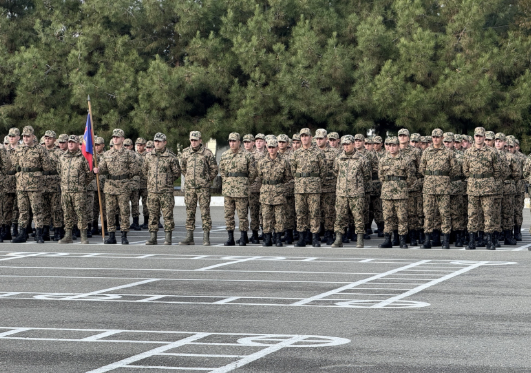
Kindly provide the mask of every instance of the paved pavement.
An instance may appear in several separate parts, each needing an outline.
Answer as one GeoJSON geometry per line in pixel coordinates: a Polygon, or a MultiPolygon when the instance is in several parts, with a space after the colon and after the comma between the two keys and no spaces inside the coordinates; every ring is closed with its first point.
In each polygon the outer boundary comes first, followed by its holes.
{"type": "MultiPolygon", "coordinates": [[[[259,245],[224,247],[223,208],[213,208],[212,246],[144,246],[148,232],[131,232],[129,245],[103,245],[100,237],[91,238],[91,245],[25,244],[0,244],[0,297],[2,316],[0,323],[0,372],[7,372],[254,372],[521,372],[531,372],[530,324],[529,319],[530,299],[531,237],[528,232],[530,210],[526,210],[524,242],[494,251],[451,249],[377,249],[380,239],[367,240],[365,249],[356,249],[352,243],[340,248],[263,247],[259,245]]],[[[175,242],[184,237],[184,208],[176,208],[175,242]]],[[[201,243],[201,233],[198,229],[195,242],[201,243]]]]}

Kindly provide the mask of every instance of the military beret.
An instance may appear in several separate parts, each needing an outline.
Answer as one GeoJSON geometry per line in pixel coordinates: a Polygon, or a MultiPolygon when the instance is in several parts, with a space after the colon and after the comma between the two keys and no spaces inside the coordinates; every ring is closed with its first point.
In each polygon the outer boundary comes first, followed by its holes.
{"type": "Polygon", "coordinates": [[[292,136],[292,140],[296,141],[300,141],[300,134],[295,134],[292,136]]]}
{"type": "Polygon", "coordinates": [[[275,139],[271,138],[266,141],[266,145],[269,147],[276,147],[278,146],[278,142],[276,138],[275,139]]]}
{"type": "Polygon", "coordinates": [[[163,133],[157,132],[159,133],[156,133],[154,137],[154,141],[166,141],[166,135],[163,134],[163,133]]]}
{"type": "Polygon", "coordinates": [[[30,136],[34,134],[34,130],[32,126],[25,126],[23,129],[22,135],[25,136],[30,136]]]}
{"type": "Polygon", "coordinates": [[[360,134],[356,134],[354,137],[354,140],[359,140],[364,141],[365,139],[364,135],[360,134]]]}
{"type": "Polygon", "coordinates": [[[79,143],[79,137],[76,135],[70,135],[68,138],[68,142],[74,142],[79,143]]]}
{"type": "Polygon", "coordinates": [[[255,140],[256,140],[260,139],[265,141],[265,135],[261,133],[259,133],[255,136],[255,140]]]}
{"type": "Polygon", "coordinates": [[[146,147],[147,148],[153,148],[154,146],[154,145],[153,141],[149,140],[148,142],[147,140],[146,147]]]}
{"type": "Polygon", "coordinates": [[[200,140],[201,138],[201,133],[198,131],[191,131],[190,134],[189,139],[192,140],[200,140]]]}
{"type": "Polygon", "coordinates": [[[252,134],[248,134],[243,137],[243,142],[250,142],[254,141],[254,136],[252,134]]]}
{"type": "Polygon", "coordinates": [[[403,128],[399,130],[398,133],[399,136],[402,135],[410,136],[410,133],[408,129],[404,128],[403,128]]]}
{"type": "Polygon", "coordinates": [[[495,133],[492,131],[486,131],[484,134],[484,136],[486,139],[493,140],[495,139],[495,133]]]}
{"type": "Polygon", "coordinates": [[[289,137],[285,134],[281,134],[277,136],[277,141],[280,142],[289,142],[289,137]]]}
{"type": "Polygon", "coordinates": [[[100,145],[103,144],[104,146],[104,139],[101,137],[96,137],[94,142],[96,145],[100,145]]]}
{"type": "Polygon", "coordinates": [[[18,128],[13,128],[15,127],[11,128],[10,127],[8,134],[9,137],[13,137],[20,136],[20,132],[18,128]]]}
{"type": "Polygon", "coordinates": [[[141,145],[146,144],[146,140],[143,138],[140,137],[136,139],[135,144],[139,144],[141,145]]]}
{"type": "Polygon", "coordinates": [[[44,136],[47,137],[56,138],[56,134],[55,132],[51,130],[48,130],[46,131],[44,136]]]}
{"type": "Polygon", "coordinates": [[[443,132],[442,130],[437,128],[432,131],[431,137],[441,137],[443,136],[443,132]]]}
{"type": "Polygon", "coordinates": [[[327,139],[339,139],[339,136],[337,132],[333,132],[329,133],[327,137],[329,138],[327,139]]]}
{"type": "Polygon", "coordinates": [[[416,133],[412,133],[410,137],[410,141],[415,142],[420,142],[420,134],[416,133]]]}
{"type": "Polygon", "coordinates": [[[341,144],[350,144],[354,142],[354,137],[351,135],[346,135],[341,138],[341,144]]]}
{"type": "Polygon", "coordinates": [[[61,134],[60,136],[59,134],[58,141],[60,143],[66,143],[68,140],[68,135],[66,134],[61,134]]]}
{"type": "Polygon", "coordinates": [[[309,128],[304,128],[300,130],[299,134],[301,135],[305,135],[312,136],[311,131],[309,128]]]}
{"type": "Polygon", "coordinates": [[[374,136],[373,141],[373,143],[377,144],[381,144],[382,142],[382,137],[380,136],[374,136]]]}
{"type": "Polygon", "coordinates": [[[128,138],[124,140],[123,145],[126,146],[132,146],[133,144],[133,143],[131,139],[128,138]]]}
{"type": "Polygon", "coordinates": [[[114,129],[112,133],[112,137],[125,137],[124,131],[120,129],[114,129]]]}
{"type": "Polygon", "coordinates": [[[476,127],[474,131],[474,136],[478,135],[484,137],[485,137],[485,128],[481,127],[476,127]]]}
{"type": "Polygon", "coordinates": [[[504,134],[500,132],[499,134],[498,132],[495,136],[495,139],[500,139],[498,140],[505,141],[506,139],[506,138],[505,134],[504,134]]]}
{"type": "Polygon", "coordinates": [[[317,138],[326,138],[327,136],[327,131],[324,129],[317,129],[314,137],[317,138]]]}
{"type": "Polygon", "coordinates": [[[443,134],[443,141],[446,142],[454,142],[454,134],[450,132],[447,132],[443,134]]]}

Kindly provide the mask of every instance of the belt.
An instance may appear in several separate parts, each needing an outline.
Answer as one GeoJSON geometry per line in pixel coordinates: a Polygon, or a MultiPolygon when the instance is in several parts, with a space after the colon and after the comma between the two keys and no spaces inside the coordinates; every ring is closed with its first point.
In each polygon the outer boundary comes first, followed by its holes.
{"type": "Polygon", "coordinates": [[[295,175],[293,175],[297,178],[306,177],[320,177],[320,174],[316,173],[295,173],[295,175]]]}
{"type": "Polygon", "coordinates": [[[445,171],[430,171],[426,170],[425,173],[425,175],[432,176],[449,176],[449,172],[445,171]]]}
{"type": "Polygon", "coordinates": [[[406,180],[406,177],[404,176],[399,176],[390,175],[386,176],[385,177],[384,181],[395,181],[406,180]]]}
{"type": "Polygon", "coordinates": [[[38,172],[42,171],[42,168],[32,168],[18,167],[18,171],[25,172],[38,172]]]}
{"type": "Polygon", "coordinates": [[[244,172],[230,172],[226,175],[229,177],[248,177],[248,173],[244,172]]]}
{"type": "Polygon", "coordinates": [[[15,175],[16,173],[16,171],[10,171],[5,174],[9,175],[15,175]]]}
{"type": "Polygon", "coordinates": [[[124,180],[129,179],[129,176],[127,175],[122,175],[116,176],[112,175],[108,175],[107,178],[111,180],[124,180]]]}
{"type": "Polygon", "coordinates": [[[453,177],[449,180],[453,182],[457,181],[461,181],[465,179],[461,176],[456,176],[458,177],[453,177]]]}
{"type": "Polygon", "coordinates": [[[44,170],[43,175],[58,175],[58,172],[56,171],[45,171],[44,170]]]}
{"type": "Polygon", "coordinates": [[[505,180],[504,183],[507,184],[514,184],[514,180],[505,180]]]}
{"type": "Polygon", "coordinates": [[[469,177],[477,179],[489,178],[495,176],[491,173],[486,173],[484,174],[470,174],[469,177]]]}
{"type": "Polygon", "coordinates": [[[375,180],[379,180],[379,178],[377,174],[375,175],[374,173],[372,176],[372,180],[375,181],[375,180]]]}
{"type": "Polygon", "coordinates": [[[281,180],[263,180],[262,183],[264,185],[276,185],[283,184],[283,181],[281,180]]]}

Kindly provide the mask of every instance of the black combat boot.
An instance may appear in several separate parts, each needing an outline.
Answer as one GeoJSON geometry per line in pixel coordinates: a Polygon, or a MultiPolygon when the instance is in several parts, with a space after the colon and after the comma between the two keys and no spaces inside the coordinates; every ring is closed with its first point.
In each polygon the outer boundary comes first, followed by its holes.
{"type": "Polygon", "coordinates": [[[418,232],[418,239],[419,243],[424,242],[425,240],[425,235],[423,230],[421,229],[419,229],[418,232]]]}
{"type": "Polygon", "coordinates": [[[320,241],[320,237],[324,235],[326,231],[325,230],[324,222],[321,222],[320,224],[320,228],[318,233],[319,239],[320,241]]]}
{"type": "Polygon", "coordinates": [[[326,243],[328,239],[329,235],[329,231],[325,231],[323,237],[322,236],[321,242],[326,243]]]}
{"type": "Polygon", "coordinates": [[[408,245],[406,243],[406,235],[400,235],[399,238],[399,247],[402,248],[408,248],[408,245]]]}
{"type": "Polygon", "coordinates": [[[434,230],[432,233],[432,247],[442,246],[440,245],[442,245],[441,241],[441,237],[440,236],[441,232],[438,230],[434,230]]]}
{"type": "Polygon", "coordinates": [[[98,221],[99,220],[95,219],[92,224],[92,230],[91,234],[94,235],[98,235],[100,234],[98,226],[98,221]]]}
{"type": "Polygon", "coordinates": [[[87,238],[92,238],[92,224],[90,223],[88,223],[87,236],[87,238]]]}
{"type": "Polygon", "coordinates": [[[115,225],[117,230],[121,230],[120,222],[120,218],[119,215],[115,215],[115,225]]]}
{"type": "Polygon", "coordinates": [[[76,224],[75,226],[74,224],[72,238],[73,240],[77,240],[77,236],[78,237],[80,236],[80,232],[76,224]]]}
{"type": "Polygon", "coordinates": [[[318,233],[314,233],[313,235],[312,233],[312,246],[315,247],[321,247],[320,241],[319,239],[319,235],[318,233]]]}
{"type": "Polygon", "coordinates": [[[281,239],[281,233],[279,232],[274,234],[276,235],[276,247],[283,247],[283,245],[281,239]]]}
{"type": "Polygon", "coordinates": [[[144,215],[143,219],[143,223],[141,227],[143,229],[148,229],[148,226],[149,216],[144,215]]]}
{"type": "Polygon", "coordinates": [[[42,239],[45,241],[50,241],[50,226],[46,225],[44,225],[42,231],[42,239]]]}
{"type": "Polygon", "coordinates": [[[443,234],[442,244],[442,248],[445,249],[450,249],[450,242],[449,244],[450,238],[450,234],[443,234]]]}
{"type": "Polygon", "coordinates": [[[294,241],[299,240],[299,233],[295,228],[293,231],[293,239],[294,241]]]}
{"type": "Polygon", "coordinates": [[[514,239],[512,230],[504,230],[504,237],[505,237],[504,241],[504,245],[516,245],[517,243],[518,242],[514,239]]]}
{"type": "Polygon", "coordinates": [[[478,234],[478,238],[476,243],[476,247],[486,247],[485,239],[483,231],[479,231],[478,234]]]}
{"type": "Polygon", "coordinates": [[[306,232],[304,231],[300,231],[302,232],[298,232],[299,236],[299,238],[296,244],[295,243],[295,247],[305,247],[306,245],[306,232]]]}
{"type": "Polygon", "coordinates": [[[19,223],[12,223],[11,228],[11,233],[13,239],[19,235],[18,224],[19,223]]]}
{"type": "Polygon", "coordinates": [[[350,243],[350,238],[349,240],[351,227],[346,227],[345,230],[345,234],[342,235],[342,243],[350,243]]]}
{"type": "Polygon", "coordinates": [[[61,232],[61,228],[55,228],[54,231],[53,241],[56,242],[58,242],[61,238],[60,234],[61,232]]]}
{"type": "Polygon", "coordinates": [[[3,225],[3,232],[2,239],[4,240],[8,240],[8,241],[12,239],[12,237],[10,229],[10,225],[3,225]]]}
{"type": "Polygon", "coordinates": [[[410,242],[411,246],[418,246],[417,237],[417,231],[415,230],[411,230],[409,233],[410,238],[410,242]]]}
{"type": "Polygon", "coordinates": [[[521,226],[519,225],[515,225],[514,228],[514,237],[516,241],[522,241],[521,226]]]}
{"type": "Polygon", "coordinates": [[[469,240],[469,233],[467,229],[465,229],[463,233],[463,244],[465,247],[468,246],[469,240]]]}
{"type": "Polygon", "coordinates": [[[312,244],[312,235],[309,228],[305,232],[305,241],[306,245],[312,244]]]}
{"type": "Polygon", "coordinates": [[[335,240],[334,238],[333,231],[327,231],[328,235],[328,236],[325,242],[327,245],[331,245],[333,244],[335,240]]]}
{"type": "Polygon", "coordinates": [[[494,245],[493,238],[493,234],[491,233],[486,233],[486,249],[489,250],[496,250],[495,243],[494,245]]]}
{"type": "Polygon", "coordinates": [[[36,228],[36,232],[35,241],[38,243],[44,243],[43,234],[43,228],[36,228]]]}
{"type": "Polygon", "coordinates": [[[234,235],[234,230],[229,230],[227,231],[228,235],[228,239],[224,244],[224,246],[235,246],[234,235]]]}
{"type": "Polygon", "coordinates": [[[384,224],[382,221],[381,223],[377,223],[378,231],[378,237],[384,237],[384,224]]]}
{"type": "Polygon", "coordinates": [[[129,243],[128,239],[127,238],[127,232],[125,231],[121,231],[121,244],[124,245],[128,245],[129,243]]]}
{"type": "Polygon", "coordinates": [[[427,233],[425,233],[424,236],[424,241],[422,245],[420,246],[422,250],[423,249],[430,249],[432,248],[431,241],[431,234],[427,233]]]}
{"type": "Polygon", "coordinates": [[[354,225],[350,225],[348,231],[349,238],[348,236],[348,238],[352,241],[356,241],[357,237],[357,236],[355,232],[355,227],[354,225]]]}
{"type": "Polygon", "coordinates": [[[292,229],[288,229],[285,231],[284,240],[286,243],[287,244],[292,244],[294,239],[293,236],[293,231],[292,229]]]}
{"type": "Polygon", "coordinates": [[[140,225],[139,224],[139,217],[137,216],[138,217],[133,217],[133,222],[130,227],[130,229],[132,229],[136,231],[140,231],[141,229],[140,225]]]}
{"type": "Polygon", "coordinates": [[[3,238],[5,234],[4,228],[5,229],[3,225],[0,228],[0,243],[3,243],[4,242],[4,238],[3,238]]]}
{"type": "MultiPolygon", "coordinates": [[[[370,224],[365,224],[364,239],[371,239],[370,235],[372,234],[372,229],[370,228],[370,224]]],[[[356,238],[357,240],[357,237],[356,238]]]]}
{"type": "Polygon", "coordinates": [[[116,244],[117,242],[115,236],[115,232],[109,232],[109,236],[108,237],[104,242],[106,244],[116,244]]]}
{"type": "Polygon", "coordinates": [[[259,244],[258,236],[258,232],[257,230],[253,230],[252,233],[252,237],[251,235],[250,242],[253,244],[259,244]]]}
{"type": "Polygon", "coordinates": [[[392,245],[394,246],[398,246],[400,244],[399,239],[398,230],[394,230],[393,232],[393,236],[392,245]]]}
{"type": "Polygon", "coordinates": [[[471,232],[470,231],[468,241],[468,245],[464,248],[467,250],[475,250],[477,246],[476,245],[475,236],[476,238],[475,233],[471,232]]]}
{"type": "Polygon", "coordinates": [[[391,236],[390,233],[384,233],[384,242],[381,244],[379,244],[379,248],[392,248],[391,236]]]}
{"type": "Polygon", "coordinates": [[[272,234],[270,233],[264,233],[263,247],[268,247],[272,246],[272,234]]]}
{"type": "Polygon", "coordinates": [[[499,232],[494,232],[492,235],[492,241],[495,248],[501,247],[499,240],[500,235],[499,232]]]}
{"type": "Polygon", "coordinates": [[[26,242],[28,238],[27,231],[24,229],[20,229],[19,234],[10,241],[13,243],[22,243],[26,242]]]}
{"type": "Polygon", "coordinates": [[[248,239],[247,232],[245,231],[241,231],[241,235],[239,241],[239,246],[246,246],[249,241],[248,239]]]}
{"type": "Polygon", "coordinates": [[[456,233],[455,247],[463,247],[463,231],[461,230],[457,230],[456,233]]]}

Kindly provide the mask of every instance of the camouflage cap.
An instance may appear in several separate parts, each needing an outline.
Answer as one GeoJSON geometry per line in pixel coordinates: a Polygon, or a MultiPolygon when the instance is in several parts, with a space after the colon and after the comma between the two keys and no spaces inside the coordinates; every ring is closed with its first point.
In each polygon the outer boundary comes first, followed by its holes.
{"type": "Polygon", "coordinates": [[[506,141],[506,137],[505,134],[504,134],[500,132],[501,133],[496,133],[495,138],[496,139],[498,139],[502,141],[506,141]]]}
{"type": "Polygon", "coordinates": [[[146,140],[143,138],[140,137],[136,139],[135,144],[139,144],[141,145],[146,144],[146,140]]]}
{"type": "Polygon", "coordinates": [[[490,140],[494,140],[495,138],[495,133],[492,131],[486,131],[484,135],[485,138],[490,140]]]}
{"type": "Polygon", "coordinates": [[[513,139],[514,141],[516,146],[519,146],[520,144],[519,140],[515,138],[513,139]]]}
{"type": "Polygon", "coordinates": [[[410,133],[408,129],[404,128],[403,128],[398,131],[398,136],[403,135],[405,135],[409,137],[410,135],[410,133]]]}
{"type": "Polygon", "coordinates": [[[420,138],[420,142],[423,143],[429,143],[429,141],[427,137],[425,136],[421,136],[420,138]]]}
{"type": "Polygon", "coordinates": [[[365,141],[366,144],[371,144],[375,143],[373,142],[373,138],[374,137],[370,136],[366,138],[365,141]]]}
{"type": "Polygon", "coordinates": [[[20,132],[18,128],[13,128],[15,127],[11,128],[10,127],[8,134],[9,137],[13,137],[20,136],[20,132]]]}
{"type": "Polygon", "coordinates": [[[364,141],[365,139],[364,135],[360,134],[356,134],[354,137],[354,140],[359,140],[364,141]]]}
{"type": "Polygon", "coordinates": [[[128,138],[124,140],[123,145],[126,146],[132,146],[133,144],[132,140],[129,138],[128,138]]]}
{"type": "Polygon", "coordinates": [[[312,136],[311,130],[308,128],[304,128],[300,130],[299,134],[301,135],[305,135],[312,136]]]}
{"type": "Polygon", "coordinates": [[[429,143],[432,143],[432,136],[426,136],[427,139],[429,143]]]}
{"type": "Polygon", "coordinates": [[[455,134],[454,137],[454,142],[456,142],[460,143],[462,140],[463,136],[460,134],[455,134]]]}
{"type": "Polygon", "coordinates": [[[228,138],[229,142],[231,140],[238,141],[240,140],[240,136],[239,133],[238,133],[232,132],[234,133],[230,133],[228,138]]]}
{"type": "Polygon", "coordinates": [[[102,144],[104,145],[105,143],[103,138],[101,137],[96,137],[94,142],[96,146],[97,145],[102,145],[102,144]]]}
{"type": "Polygon", "coordinates": [[[431,137],[443,137],[443,131],[441,129],[437,128],[432,131],[431,137]]]}
{"type": "Polygon", "coordinates": [[[60,143],[66,143],[68,140],[68,135],[66,134],[61,134],[60,136],[59,134],[58,141],[60,143]]]}
{"type": "Polygon", "coordinates": [[[46,131],[44,136],[47,137],[56,138],[56,134],[55,132],[51,130],[48,130],[46,131]]]}
{"type": "Polygon", "coordinates": [[[199,140],[201,139],[201,135],[200,131],[191,131],[189,135],[189,139],[192,140],[199,140]]]}
{"type": "Polygon", "coordinates": [[[276,138],[275,139],[271,138],[266,141],[266,145],[269,147],[276,147],[278,146],[278,142],[276,138]]]}
{"type": "Polygon", "coordinates": [[[154,144],[152,140],[148,140],[150,141],[147,141],[146,146],[146,148],[153,148],[154,146],[154,144]]]}
{"type": "Polygon", "coordinates": [[[289,137],[285,134],[281,134],[277,136],[277,141],[280,142],[289,142],[289,137]]]}
{"type": "Polygon", "coordinates": [[[515,140],[515,139],[510,138],[506,138],[507,145],[510,147],[514,147],[516,145],[515,140]]]}
{"type": "Polygon", "coordinates": [[[373,141],[373,143],[377,144],[381,144],[383,141],[382,137],[380,136],[374,136],[373,141]]]}
{"type": "Polygon", "coordinates": [[[443,134],[443,142],[454,142],[454,134],[451,132],[447,132],[443,134]]]}
{"type": "Polygon", "coordinates": [[[40,139],[40,144],[44,144],[45,142],[45,136],[42,136],[40,139]]]}
{"type": "Polygon", "coordinates": [[[78,138],[79,144],[82,144],[84,140],[84,135],[82,134],[83,135],[79,135],[78,138]]]}
{"type": "Polygon", "coordinates": [[[389,136],[391,137],[387,137],[385,141],[386,144],[393,144],[398,145],[399,143],[398,138],[395,136],[389,136]]]}
{"type": "Polygon", "coordinates": [[[299,134],[295,134],[292,136],[292,140],[296,141],[300,141],[300,136],[299,134]]]}
{"type": "Polygon", "coordinates": [[[342,136],[341,141],[341,145],[346,144],[350,144],[354,142],[354,137],[351,135],[344,135],[346,136],[342,136]]]}
{"type": "Polygon", "coordinates": [[[254,135],[255,139],[256,140],[260,139],[265,141],[265,135],[262,133],[258,133],[255,137],[254,135]]]}
{"type": "Polygon", "coordinates": [[[76,135],[70,135],[68,138],[68,142],[74,142],[79,143],[79,137],[76,135]]]}
{"type": "Polygon", "coordinates": [[[324,129],[317,129],[314,137],[317,138],[326,138],[327,136],[327,131],[324,129]]]}
{"type": "Polygon", "coordinates": [[[275,140],[277,139],[275,135],[269,134],[265,136],[265,140],[266,142],[271,139],[275,139],[275,140]]]}
{"type": "Polygon", "coordinates": [[[25,136],[30,136],[34,134],[34,130],[32,126],[25,126],[23,129],[22,135],[25,136]]]}
{"type": "Polygon", "coordinates": [[[420,136],[421,138],[420,134],[416,133],[412,133],[410,137],[410,141],[415,142],[420,142],[420,136]]]}
{"type": "Polygon", "coordinates": [[[339,136],[337,132],[332,132],[327,135],[328,139],[339,139],[339,136]]]}
{"type": "Polygon", "coordinates": [[[166,135],[165,135],[162,133],[159,132],[155,134],[153,142],[157,141],[166,141],[166,135]]]}
{"type": "Polygon", "coordinates": [[[251,142],[255,140],[253,135],[252,134],[248,134],[243,137],[243,142],[251,142]]]}
{"type": "Polygon", "coordinates": [[[125,137],[124,131],[120,129],[114,129],[112,133],[112,137],[125,137]]]}
{"type": "Polygon", "coordinates": [[[485,128],[481,127],[476,127],[474,131],[474,136],[478,135],[481,136],[485,137],[485,128]]]}

